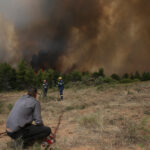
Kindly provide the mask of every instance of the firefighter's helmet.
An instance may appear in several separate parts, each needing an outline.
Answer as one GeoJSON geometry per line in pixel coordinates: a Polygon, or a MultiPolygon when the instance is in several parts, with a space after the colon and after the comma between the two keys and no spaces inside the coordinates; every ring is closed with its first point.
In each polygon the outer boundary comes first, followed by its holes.
{"type": "Polygon", "coordinates": [[[62,77],[59,77],[58,80],[62,80],[62,77]]]}

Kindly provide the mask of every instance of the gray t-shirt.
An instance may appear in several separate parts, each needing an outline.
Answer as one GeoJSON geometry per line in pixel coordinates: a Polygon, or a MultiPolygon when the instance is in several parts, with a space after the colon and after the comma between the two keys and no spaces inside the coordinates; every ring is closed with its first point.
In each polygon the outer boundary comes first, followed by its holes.
{"type": "Polygon", "coordinates": [[[21,128],[28,124],[32,123],[32,121],[36,121],[34,122],[38,125],[43,124],[43,122],[41,116],[41,109],[40,102],[35,99],[35,98],[28,95],[25,95],[21,97],[15,104],[11,112],[10,113],[6,124],[6,128],[9,128],[12,132],[16,132],[17,131],[21,128]]]}

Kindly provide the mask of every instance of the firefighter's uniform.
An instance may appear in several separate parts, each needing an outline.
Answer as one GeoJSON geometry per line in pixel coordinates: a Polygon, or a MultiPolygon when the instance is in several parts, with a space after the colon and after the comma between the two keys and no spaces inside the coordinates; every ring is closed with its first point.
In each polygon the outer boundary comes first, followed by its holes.
{"type": "Polygon", "coordinates": [[[58,81],[58,85],[60,96],[60,100],[63,100],[63,96],[64,84],[61,76],[60,78],[59,76],[58,81]]]}

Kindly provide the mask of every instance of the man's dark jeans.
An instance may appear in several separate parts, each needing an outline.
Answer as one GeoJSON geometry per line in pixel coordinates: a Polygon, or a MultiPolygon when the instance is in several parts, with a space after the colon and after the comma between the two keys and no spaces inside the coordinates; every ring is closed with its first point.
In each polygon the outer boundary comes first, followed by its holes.
{"type": "Polygon", "coordinates": [[[30,143],[34,143],[35,141],[42,140],[48,136],[49,134],[50,136],[51,130],[49,127],[43,126],[31,125],[27,125],[27,126],[23,128],[18,131],[13,133],[7,132],[8,136],[12,137],[11,138],[16,140],[20,138],[23,140],[23,144],[26,145],[30,145],[30,143]]]}
{"type": "Polygon", "coordinates": [[[43,91],[43,96],[46,97],[47,95],[47,93],[48,89],[46,88],[44,88],[43,91]]]}

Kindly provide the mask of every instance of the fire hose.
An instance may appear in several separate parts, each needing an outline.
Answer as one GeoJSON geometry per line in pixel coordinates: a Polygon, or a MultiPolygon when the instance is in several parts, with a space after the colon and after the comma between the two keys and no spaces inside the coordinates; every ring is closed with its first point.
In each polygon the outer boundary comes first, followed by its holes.
{"type": "Polygon", "coordinates": [[[53,133],[48,136],[42,144],[44,147],[49,146],[50,146],[54,143],[56,142],[56,135],[60,126],[63,116],[64,112],[61,112],[63,113],[59,116],[58,123],[53,133]]]}
{"type": "Polygon", "coordinates": [[[2,137],[7,135],[6,132],[2,132],[1,134],[0,132],[0,138],[2,138],[2,137]]]}

